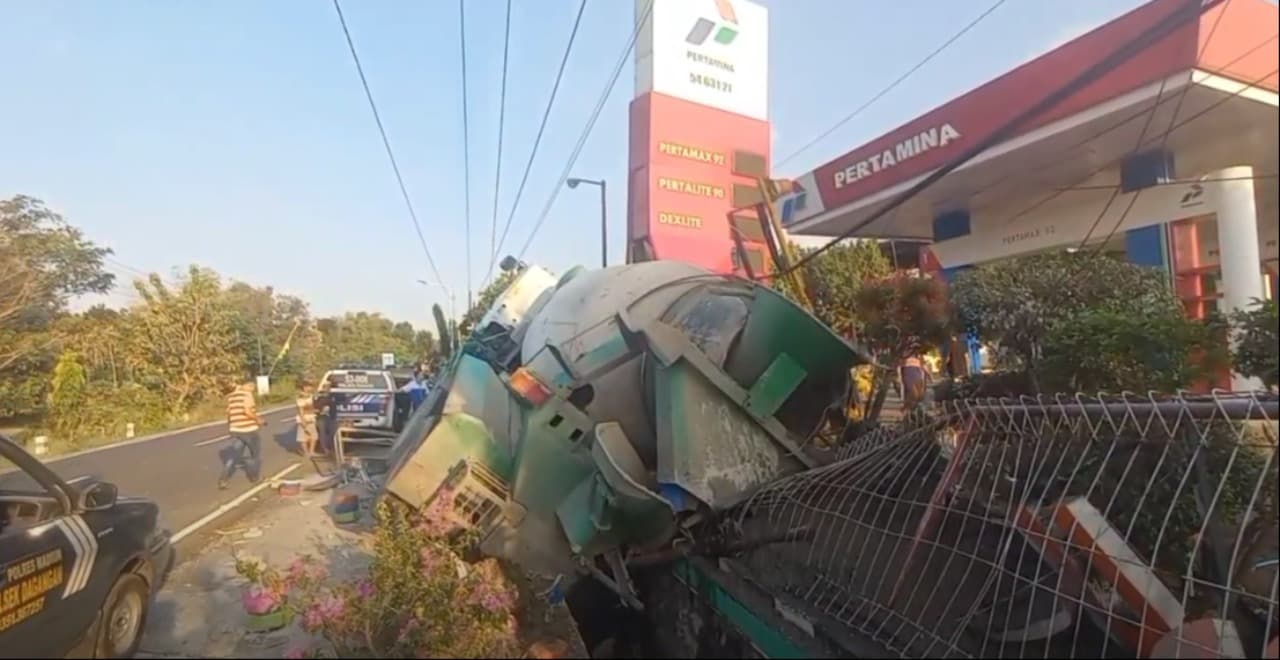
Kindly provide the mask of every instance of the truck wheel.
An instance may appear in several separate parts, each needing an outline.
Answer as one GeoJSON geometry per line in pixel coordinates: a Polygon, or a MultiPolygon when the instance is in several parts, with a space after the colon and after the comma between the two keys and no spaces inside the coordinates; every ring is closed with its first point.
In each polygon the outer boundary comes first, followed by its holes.
{"type": "Polygon", "coordinates": [[[145,580],[133,573],[124,573],[116,580],[100,612],[94,658],[130,658],[136,653],[140,645],[150,599],[150,590],[145,580]]]}

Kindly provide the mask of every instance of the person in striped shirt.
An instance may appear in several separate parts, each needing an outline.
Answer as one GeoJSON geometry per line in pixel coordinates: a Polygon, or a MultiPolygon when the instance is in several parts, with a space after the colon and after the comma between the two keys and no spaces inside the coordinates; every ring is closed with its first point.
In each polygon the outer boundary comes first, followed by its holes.
{"type": "Polygon", "coordinates": [[[238,466],[243,466],[247,476],[252,483],[259,481],[261,465],[261,445],[260,430],[264,423],[257,410],[253,382],[246,382],[235,388],[227,397],[228,430],[233,442],[232,452],[225,461],[218,483],[219,489],[226,489],[230,478],[238,466]]]}

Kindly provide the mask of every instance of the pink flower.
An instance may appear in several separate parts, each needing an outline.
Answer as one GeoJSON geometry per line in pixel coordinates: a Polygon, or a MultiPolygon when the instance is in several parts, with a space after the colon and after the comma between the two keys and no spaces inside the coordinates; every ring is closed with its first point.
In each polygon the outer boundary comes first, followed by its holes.
{"type": "Polygon", "coordinates": [[[340,618],[344,615],[346,607],[346,600],[340,596],[332,595],[322,600],[319,604],[320,612],[323,618],[328,622],[333,622],[340,618]]]}
{"type": "Polygon", "coordinates": [[[435,497],[432,502],[423,513],[417,528],[429,537],[440,537],[451,531],[456,526],[451,517],[455,503],[455,494],[450,490],[441,490],[435,497]]]}
{"type": "Polygon", "coordinates": [[[321,597],[310,606],[303,614],[302,624],[305,631],[314,632],[329,626],[338,625],[346,612],[346,600],[340,596],[329,594],[321,597]]]}
{"type": "Polygon", "coordinates": [[[320,630],[324,624],[323,618],[318,606],[313,606],[304,611],[302,623],[305,631],[314,632],[320,630]]]}
{"type": "Polygon", "coordinates": [[[514,605],[514,596],[505,589],[494,586],[486,582],[480,582],[473,589],[468,599],[469,604],[481,607],[492,612],[506,611],[514,605]]]}
{"type": "Polygon", "coordinates": [[[289,565],[287,569],[287,576],[290,581],[296,581],[306,577],[308,571],[309,559],[305,557],[296,557],[289,565]]]}
{"type": "Polygon", "coordinates": [[[361,580],[357,586],[357,592],[360,598],[365,600],[370,599],[375,595],[376,589],[373,583],[369,580],[361,580]]]}
{"type": "Polygon", "coordinates": [[[431,546],[425,546],[420,551],[420,559],[423,572],[428,573],[432,573],[440,569],[445,563],[444,559],[435,547],[431,546]]]}
{"type": "Polygon", "coordinates": [[[264,615],[273,612],[280,606],[282,599],[280,595],[273,590],[257,585],[252,585],[242,596],[242,603],[247,613],[251,615],[264,615]]]}

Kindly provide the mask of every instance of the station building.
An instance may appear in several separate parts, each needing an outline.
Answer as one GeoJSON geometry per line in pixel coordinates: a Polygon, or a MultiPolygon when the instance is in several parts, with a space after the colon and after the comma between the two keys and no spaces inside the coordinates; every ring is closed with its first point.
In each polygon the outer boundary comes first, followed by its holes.
{"type": "MultiPolygon", "coordinates": [[[[1280,166],[1277,106],[1277,6],[1263,0],[1231,0],[1205,13],[1041,115],[1023,123],[1016,135],[980,154],[892,212],[857,230],[855,237],[929,241],[919,257],[923,268],[949,278],[964,268],[1014,256],[1054,250],[1100,250],[1137,263],[1165,269],[1191,316],[1199,318],[1213,310],[1228,312],[1250,306],[1253,299],[1276,296],[1278,257],[1277,172],[1280,166]]],[[[1154,0],[796,178],[801,190],[783,203],[784,224],[790,233],[835,237],[864,222],[880,208],[1145,30],[1186,4],[1177,0],[1154,0]]]]}

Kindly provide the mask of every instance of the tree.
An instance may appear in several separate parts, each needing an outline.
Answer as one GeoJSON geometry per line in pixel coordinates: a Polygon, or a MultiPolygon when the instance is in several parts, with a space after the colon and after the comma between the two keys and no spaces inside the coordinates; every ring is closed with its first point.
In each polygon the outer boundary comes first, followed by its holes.
{"type": "Polygon", "coordinates": [[[78,354],[72,351],[67,351],[60,356],[53,372],[49,406],[54,429],[67,439],[74,441],[76,432],[83,426],[84,404],[88,387],[88,376],[78,354]]]}
{"type": "Polygon", "coordinates": [[[311,331],[312,321],[308,305],[297,297],[276,293],[272,287],[257,287],[241,282],[233,282],[223,294],[232,316],[232,323],[235,330],[237,351],[247,372],[267,374],[278,377],[290,376],[296,379],[316,375],[315,352],[318,346],[317,335],[311,331]]]}
{"type": "Polygon", "coordinates": [[[471,334],[475,326],[494,304],[500,294],[506,290],[514,280],[517,275],[516,271],[503,271],[480,292],[476,298],[474,303],[458,324],[458,333],[460,337],[466,337],[471,334]]]}
{"type": "MultiPolygon", "coordinates": [[[[857,241],[837,244],[802,267],[801,271],[809,299],[813,305],[813,314],[842,336],[852,337],[859,324],[859,310],[855,299],[863,285],[887,277],[892,271],[890,263],[876,241],[857,241]]],[[[796,300],[795,293],[786,281],[779,279],[778,286],[784,294],[796,300]]],[[[803,256],[813,251],[796,248],[796,252],[803,256]]]]}
{"type": "Polygon", "coordinates": [[[131,314],[131,355],[134,369],[144,380],[164,392],[171,411],[180,414],[205,397],[222,395],[233,382],[248,375],[236,350],[236,335],[232,316],[224,302],[219,277],[211,271],[191,266],[177,290],[172,290],[155,274],[147,281],[137,281],[134,286],[145,302],[131,314]]]}
{"type": "Polygon", "coordinates": [[[1276,300],[1256,300],[1252,309],[1237,311],[1231,320],[1234,327],[1235,343],[1232,353],[1233,366],[1237,372],[1247,377],[1259,378],[1267,388],[1275,388],[1280,384],[1280,318],[1276,300]]]}
{"type": "Polygon", "coordinates": [[[317,324],[323,343],[323,359],[328,366],[339,364],[378,364],[382,353],[394,353],[399,361],[413,362],[422,359],[416,348],[417,334],[409,323],[398,324],[376,313],[359,312],[346,314],[342,317],[322,320],[317,324]]]}
{"type": "Polygon", "coordinates": [[[1171,290],[1162,271],[1120,261],[1102,254],[1057,252],[1019,257],[976,267],[959,275],[951,288],[951,297],[960,325],[996,347],[997,351],[1011,359],[1010,367],[1027,372],[1034,390],[1044,390],[1042,363],[1047,342],[1053,334],[1085,312],[1117,312],[1134,316],[1166,319],[1173,313],[1181,314],[1181,304],[1171,290]]]}
{"type": "Polygon", "coordinates": [[[112,286],[113,276],[105,271],[102,261],[111,251],[94,244],[39,200],[24,196],[16,196],[7,200],[0,200],[0,416],[31,414],[43,408],[56,353],[57,338],[52,332],[52,325],[65,311],[69,298],[83,294],[105,292],[112,286]]]}
{"type": "Polygon", "coordinates": [[[102,305],[97,305],[79,314],[66,316],[60,319],[55,329],[64,351],[74,351],[83,363],[91,380],[105,381],[115,387],[128,380],[130,376],[125,358],[125,344],[124,329],[128,322],[127,312],[110,309],[102,305]]]}
{"type": "Polygon", "coordinates": [[[951,336],[953,315],[948,301],[946,284],[931,277],[897,275],[862,285],[852,301],[861,319],[858,329],[859,342],[872,353],[881,369],[877,370],[873,378],[872,395],[864,404],[864,419],[874,421],[878,418],[896,373],[908,357],[921,356],[947,342],[951,336]]]}

